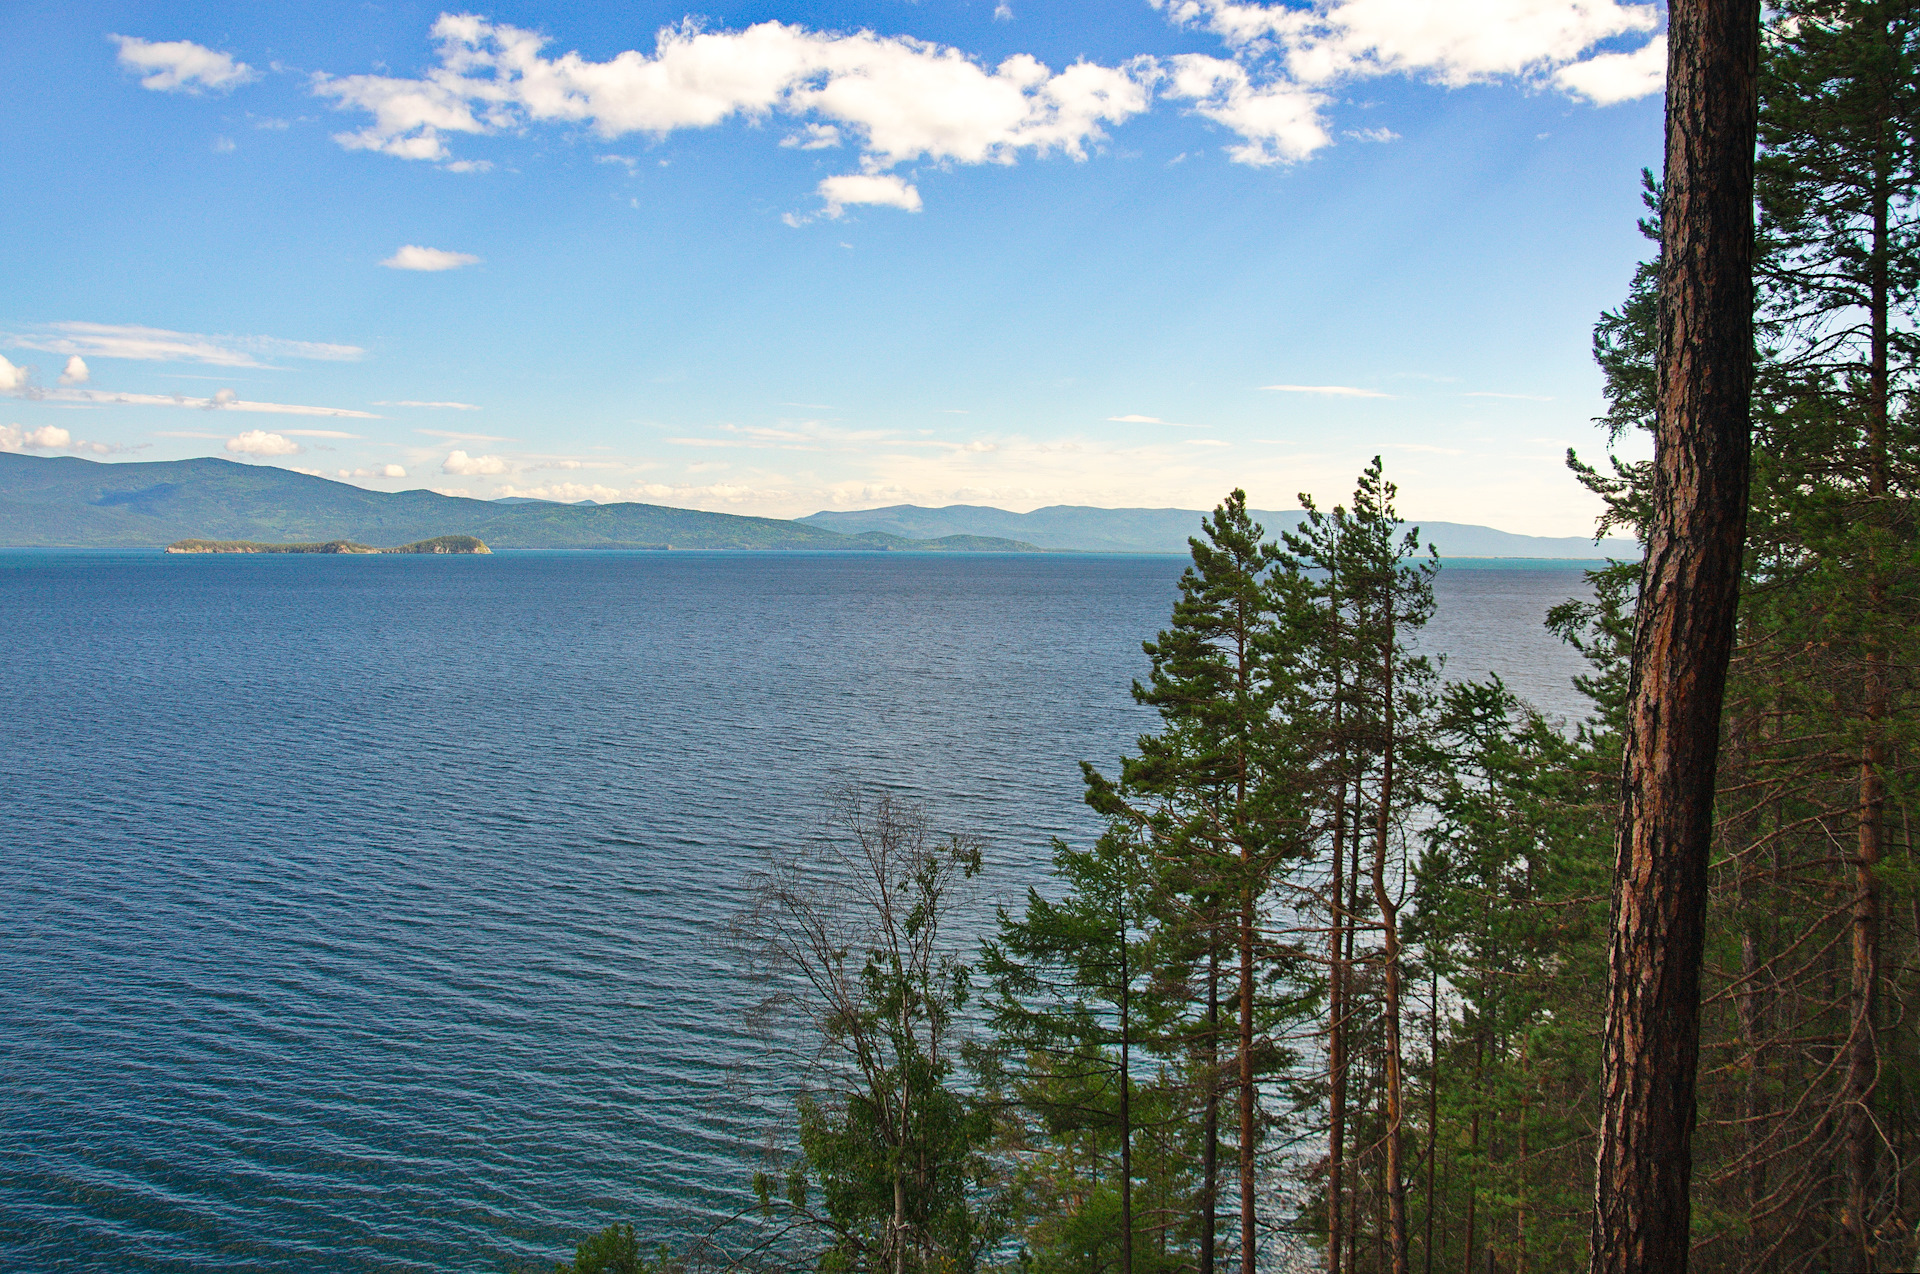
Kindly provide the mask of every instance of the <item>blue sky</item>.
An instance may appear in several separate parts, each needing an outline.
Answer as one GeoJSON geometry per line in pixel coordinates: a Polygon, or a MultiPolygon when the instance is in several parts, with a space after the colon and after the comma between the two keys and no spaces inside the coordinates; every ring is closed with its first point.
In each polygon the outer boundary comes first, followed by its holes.
{"type": "Polygon", "coordinates": [[[1384,454],[1406,513],[1553,535],[1589,531],[1594,507],[1561,468],[1566,445],[1598,451],[1599,380],[1587,350],[1596,313],[1618,301],[1638,257],[1638,170],[1659,161],[1662,10],[1607,0],[1322,0],[1264,5],[1214,0],[667,5],[15,5],[0,80],[9,194],[0,204],[8,261],[0,308],[0,448],[121,460],[212,455],[321,473],[375,488],[627,500],[782,516],[899,503],[1209,505],[1238,484],[1263,508],[1339,498],[1368,456],[1384,454]]]}

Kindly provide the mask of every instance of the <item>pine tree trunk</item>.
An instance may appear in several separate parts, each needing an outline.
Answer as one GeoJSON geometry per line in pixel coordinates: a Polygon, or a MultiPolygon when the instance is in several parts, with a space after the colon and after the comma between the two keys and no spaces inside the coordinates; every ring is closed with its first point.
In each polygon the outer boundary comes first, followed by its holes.
{"type": "MultiPolygon", "coordinates": [[[[1846,1223],[1858,1268],[1871,1274],[1878,1268],[1872,1191],[1877,1145],[1871,1104],[1878,1077],[1877,1019],[1880,893],[1876,871],[1882,852],[1886,793],[1884,729],[1890,706],[1887,657],[1877,629],[1887,600],[1887,583],[1879,557],[1880,545],[1869,538],[1867,569],[1868,618],[1862,707],[1866,719],[1858,779],[1857,845],[1850,939],[1850,1018],[1844,1096],[1847,1180],[1846,1223]]],[[[1883,173],[1877,173],[1872,196],[1874,220],[1869,299],[1870,341],[1867,414],[1868,535],[1874,537],[1883,527],[1887,485],[1888,361],[1888,225],[1889,187],[1883,173]]]]}
{"type": "Polygon", "coordinates": [[[1394,655],[1396,634],[1389,618],[1382,655],[1382,719],[1383,723],[1382,770],[1375,814],[1372,884],[1382,930],[1386,1091],[1385,1180],[1390,1261],[1393,1274],[1409,1274],[1409,1261],[1404,1162],[1404,1120],[1405,1106],[1401,1027],[1402,969],[1397,906],[1387,885],[1387,871],[1395,779],[1394,655]]]}
{"type": "Polygon", "coordinates": [[[1438,1023],[1438,971],[1430,963],[1429,1062],[1426,1177],[1424,1212],[1424,1274],[1432,1274],[1434,1262],[1434,1247],[1440,1065],[1438,1023]]]}
{"type": "Polygon", "coordinates": [[[1120,939],[1120,1077],[1119,1111],[1121,1128],[1122,1220],[1121,1274],[1132,1274],[1134,1235],[1132,1185],[1130,1074],[1130,978],[1126,948],[1127,931],[1123,912],[1120,939]]]}
{"type": "Polygon", "coordinates": [[[1207,1088],[1203,1138],[1203,1213],[1200,1240],[1199,1274],[1215,1274],[1218,1197],[1219,1106],[1220,1088],[1219,1023],[1219,992],[1220,974],[1217,942],[1210,938],[1208,956],[1208,1018],[1207,1043],[1208,1053],[1205,1077],[1207,1088]]]}
{"type": "Polygon", "coordinates": [[[1720,714],[1731,647],[1746,516],[1752,364],[1752,207],[1759,31],[1759,0],[1672,0],[1663,191],[1658,410],[1651,508],[1635,634],[1615,860],[1592,1259],[1594,1274],[1676,1274],[1687,1269],[1691,1156],[1699,1039],[1699,986],[1720,714]]]}
{"type": "MultiPolygon", "coordinates": [[[[1254,969],[1253,965],[1254,903],[1251,885],[1243,883],[1239,921],[1239,1152],[1241,1259],[1242,1274],[1255,1274],[1257,1248],[1255,1199],[1255,1105],[1253,1051],[1254,969]]],[[[1243,850],[1243,863],[1248,861],[1243,850]]]]}
{"type": "MultiPolygon", "coordinates": [[[[1475,1074],[1474,1079],[1475,1101],[1470,1123],[1469,1151],[1475,1159],[1480,1148],[1481,1110],[1485,1097],[1483,1071],[1486,1048],[1484,1028],[1475,1034],[1475,1074]]],[[[1465,1222],[1465,1249],[1464,1274],[1474,1274],[1474,1250],[1477,1236],[1476,1232],[1478,1187],[1475,1181],[1469,1185],[1465,1222]]]]}
{"type": "MultiPolygon", "coordinates": [[[[1343,761],[1337,797],[1330,892],[1329,975],[1329,1148],[1327,1188],[1328,1222],[1327,1267],[1330,1274],[1342,1274],[1342,1260],[1344,1149],[1347,1091],[1345,969],[1343,938],[1347,920],[1343,890],[1343,869],[1346,845],[1347,788],[1343,761]]],[[[1336,705],[1336,730],[1340,711],[1336,705]]]]}

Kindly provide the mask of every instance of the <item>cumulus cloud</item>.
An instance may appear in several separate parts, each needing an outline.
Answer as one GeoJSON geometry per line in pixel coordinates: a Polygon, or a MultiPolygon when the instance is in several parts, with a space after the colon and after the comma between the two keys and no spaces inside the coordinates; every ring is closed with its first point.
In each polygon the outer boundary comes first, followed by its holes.
{"type": "Polygon", "coordinates": [[[118,60],[122,67],[142,75],[141,85],[149,90],[197,93],[203,90],[226,92],[258,78],[258,72],[229,55],[188,41],[151,42],[136,37],[109,35],[119,47],[118,60]]]}
{"type": "Polygon", "coordinates": [[[1554,76],[1555,83],[1567,92],[1584,97],[1598,105],[1609,105],[1662,92],[1665,84],[1668,51],[1666,36],[1661,36],[1638,50],[1604,54],[1559,69],[1554,76]]]}
{"type": "Polygon", "coordinates": [[[1241,62],[1195,54],[1173,57],[1165,95],[1194,102],[1194,111],[1238,133],[1245,141],[1228,149],[1232,160],[1256,166],[1303,160],[1332,141],[1320,114],[1327,100],[1323,93],[1282,79],[1258,80],[1241,62]]]}
{"type": "Polygon", "coordinates": [[[6,334],[8,344],[63,355],[150,361],[198,363],[217,366],[259,368],[271,366],[261,358],[287,358],[311,361],[358,361],[367,351],[357,346],[292,340],[261,336],[211,336],[138,326],[69,321],[46,324],[29,331],[6,334]]]}
{"type": "Polygon", "coordinates": [[[17,423],[0,427],[0,451],[14,453],[36,450],[53,450],[70,448],[73,441],[68,430],[54,426],[45,426],[31,430],[23,430],[17,423]]]}
{"type": "Polygon", "coordinates": [[[734,32],[706,32],[691,22],[659,31],[652,56],[631,49],[599,63],[574,52],[548,58],[545,36],[471,15],[442,15],[432,29],[440,61],[418,78],[316,75],[312,91],[372,118],[363,128],[335,136],[340,145],[412,159],[447,161],[449,134],[486,134],[542,121],[584,124],[606,138],[713,126],[731,118],[788,114],[812,126],[795,143],[827,145],[843,136],[861,146],[867,173],[920,158],[967,163],[1012,162],[1020,152],[1084,155],[1105,128],[1148,110],[1155,64],[1144,57],[1115,68],[1080,62],[1056,73],[1024,53],[988,68],[954,48],[905,37],[820,32],[771,20],[734,32]]]}
{"type": "Polygon", "coordinates": [[[388,268],[411,271],[434,272],[446,271],[478,263],[481,259],[474,255],[409,244],[401,247],[390,257],[381,261],[381,265],[388,268]]]}
{"type": "Polygon", "coordinates": [[[916,188],[900,177],[890,174],[830,176],[819,184],[818,192],[825,203],[826,216],[840,218],[846,206],[857,205],[891,206],[913,212],[921,211],[922,201],[916,188]]]}
{"type": "Polygon", "coordinates": [[[0,392],[19,392],[27,389],[31,378],[32,371],[30,367],[17,366],[0,356],[0,392]]]}
{"type": "Polygon", "coordinates": [[[280,434],[257,430],[249,430],[229,439],[225,442],[225,449],[230,453],[265,456],[279,456],[297,454],[303,449],[298,444],[280,434]]]}
{"type": "Polygon", "coordinates": [[[448,454],[441,467],[442,474],[458,476],[477,476],[506,474],[512,471],[510,464],[503,458],[497,455],[470,456],[463,450],[455,449],[448,454]]]}
{"type": "Polygon", "coordinates": [[[405,478],[407,473],[404,467],[398,464],[389,463],[384,465],[367,468],[347,469],[343,468],[336,471],[341,479],[390,479],[405,478]]]}
{"type": "Polygon", "coordinates": [[[59,378],[59,384],[68,386],[84,384],[91,378],[88,366],[80,356],[74,355],[69,358],[59,378]]]}
{"type": "Polygon", "coordinates": [[[1293,80],[1311,86],[1382,74],[1410,74],[1450,86],[1542,73],[1575,63],[1605,40],[1654,32],[1660,21],[1655,4],[1623,4],[1615,0],[1463,0],[1439,4],[1426,0],[1314,0],[1308,5],[1243,3],[1238,0],[1153,0],[1175,23],[1207,28],[1239,50],[1276,57],[1293,80]]]}
{"type": "MultiPolygon", "coordinates": [[[[1238,134],[1229,157],[1252,166],[1298,162],[1333,142],[1324,116],[1340,83],[1392,73],[1452,87],[1504,79],[1551,87],[1602,104],[1658,92],[1663,51],[1652,44],[1624,51],[1620,44],[1653,35],[1661,23],[1658,5],[1610,0],[1287,0],[1152,0],[1175,23],[1217,34],[1231,56],[1138,57],[1110,66],[1081,61],[1057,71],[1022,53],[990,66],[950,46],[869,31],[825,32],[772,20],[735,31],[707,31],[691,20],[658,31],[651,54],[631,49],[599,62],[575,52],[549,55],[546,36],[470,14],[443,14],[432,28],[438,60],[418,76],[316,74],[311,91],[367,122],[335,137],[341,145],[463,169],[484,169],[485,161],[453,160],[450,138],[512,131],[543,122],[580,124],[607,138],[711,127],[731,119],[793,118],[781,145],[809,150],[851,145],[860,151],[858,172],[837,180],[865,181],[907,162],[1012,163],[1021,153],[1085,156],[1107,130],[1149,110],[1157,93],[1238,134]]],[[[877,205],[917,209],[918,193],[901,181],[877,205]]],[[[1361,142],[1393,140],[1393,130],[1380,125],[1348,134],[1361,142]]],[[[862,201],[822,192],[830,212],[862,201]]]]}

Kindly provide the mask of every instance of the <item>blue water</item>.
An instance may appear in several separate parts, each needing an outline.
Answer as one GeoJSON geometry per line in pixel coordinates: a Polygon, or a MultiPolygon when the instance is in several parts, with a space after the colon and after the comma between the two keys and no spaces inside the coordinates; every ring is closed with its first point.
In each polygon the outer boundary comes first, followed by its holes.
{"type": "MultiPolygon", "coordinates": [[[[987,836],[990,889],[1012,895],[1042,868],[1050,835],[1085,835],[1077,760],[1111,761],[1148,722],[1127,696],[1144,638],[1165,622],[1181,562],[1159,557],[530,553],[469,558],[167,557],[154,553],[0,552],[0,1265],[9,1270],[492,1270],[549,1263],[612,1218],[679,1235],[711,1209],[739,1207],[758,1147],[791,1116],[779,1070],[740,1023],[741,983],[708,941],[760,851],[815,835],[833,789],[854,778],[923,799],[939,823],[987,836]]],[[[1460,676],[1496,669],[1545,706],[1570,713],[1573,660],[1539,628],[1544,609],[1580,587],[1565,571],[1444,572],[1430,643],[1460,676]]]]}

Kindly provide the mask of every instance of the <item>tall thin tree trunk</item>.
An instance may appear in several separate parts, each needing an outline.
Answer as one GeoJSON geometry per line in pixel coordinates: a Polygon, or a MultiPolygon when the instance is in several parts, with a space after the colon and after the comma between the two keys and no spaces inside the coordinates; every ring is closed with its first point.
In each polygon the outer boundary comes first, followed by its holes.
{"type": "Polygon", "coordinates": [[[1428,1117],[1427,1122],[1427,1155],[1424,1212],[1424,1274],[1432,1274],[1434,1262],[1434,1244],[1440,1065],[1438,1023],[1438,969],[1430,964],[1428,1117]]]}
{"type": "Polygon", "coordinates": [[[1375,814],[1372,883],[1382,929],[1386,1093],[1385,1184],[1392,1274],[1409,1274],[1409,1245],[1404,1166],[1404,1123],[1405,1105],[1401,1026],[1402,962],[1398,926],[1398,907],[1388,887],[1387,872],[1395,777],[1394,653],[1396,632],[1389,615],[1382,654],[1382,770],[1375,814]]]}
{"type": "Polygon", "coordinates": [[[1689,1254],[1691,1159],[1699,1037],[1699,987],[1720,716],[1733,633],[1747,507],[1753,350],[1752,309],[1753,180],[1760,7],[1758,0],[1671,0],[1659,324],[1658,415],[1651,501],[1624,742],[1621,812],[1616,840],[1592,1251],[1594,1274],[1682,1274],[1689,1254]]]}
{"type": "Polygon", "coordinates": [[[1131,973],[1127,946],[1129,933],[1123,892],[1119,915],[1119,974],[1120,1082],[1119,1107],[1121,1142],[1121,1219],[1122,1223],[1121,1274],[1132,1274],[1134,1235],[1132,1188],[1133,1180],[1131,1146],[1130,1061],[1131,1028],[1130,1007],[1131,973]]]}
{"type": "Polygon", "coordinates": [[[1200,1240],[1200,1274],[1215,1274],[1218,1201],[1219,1100],[1220,1096],[1219,997],[1220,972],[1217,941],[1210,938],[1208,955],[1207,1064],[1205,1075],[1207,1091],[1204,1121],[1203,1168],[1203,1212],[1200,1240]]]}
{"type": "Polygon", "coordinates": [[[1514,1274],[1527,1274],[1528,1260],[1528,1227],[1529,1215],[1526,1183],[1528,1167],[1529,1145],[1528,1120],[1531,1088],[1528,1067],[1530,1048],[1530,1035],[1523,1035],[1520,1060],[1520,1099],[1517,1126],[1517,1147],[1515,1185],[1515,1243],[1514,1274]]]}
{"type": "MultiPolygon", "coordinates": [[[[1329,1095],[1328,1230],[1327,1263],[1329,1274],[1342,1274],[1342,1261],[1344,1150],[1347,1089],[1345,974],[1343,939],[1348,920],[1343,893],[1343,868],[1346,849],[1347,786],[1344,758],[1337,792],[1330,892],[1329,975],[1329,1095]]],[[[1340,710],[1336,702],[1335,719],[1338,731],[1340,710]]]]}
{"type": "MultiPolygon", "coordinates": [[[[1363,884],[1361,853],[1360,817],[1362,794],[1360,778],[1356,774],[1353,789],[1353,824],[1349,838],[1347,916],[1344,944],[1344,966],[1348,980],[1345,997],[1349,1026],[1351,1026],[1354,998],[1351,980],[1356,964],[1356,953],[1363,884]]],[[[1350,1272],[1358,1272],[1358,1259],[1362,1178],[1357,1166],[1348,1175],[1348,1206],[1346,1210],[1347,1242],[1347,1267],[1350,1272]]],[[[1350,1032],[1343,1074],[1350,1092],[1353,1061],[1350,1032]]]]}
{"type": "MultiPolygon", "coordinates": [[[[1484,1082],[1485,1034],[1484,1029],[1476,1032],[1475,1041],[1474,1107],[1470,1122],[1469,1144],[1471,1154],[1476,1157],[1480,1148],[1481,1109],[1485,1096],[1484,1082]]],[[[1464,1274],[1474,1274],[1474,1254],[1476,1239],[1477,1182],[1470,1182],[1469,1186],[1465,1222],[1465,1249],[1464,1274]]]]}
{"type": "MultiPolygon", "coordinates": [[[[1241,895],[1239,958],[1239,1149],[1241,1260],[1242,1274],[1256,1274],[1255,1116],[1253,1051],[1254,1035],[1254,977],[1253,956],[1254,934],[1254,898],[1251,883],[1243,883],[1241,895]]],[[[1251,872],[1250,853],[1243,847],[1243,861],[1251,872]]]]}
{"type": "Polygon", "coordinates": [[[1888,223],[1889,185],[1883,173],[1876,173],[1873,194],[1873,239],[1870,264],[1870,340],[1867,415],[1868,554],[1867,571],[1868,616],[1862,708],[1866,720],[1858,776],[1857,845],[1850,939],[1850,1020],[1844,1089],[1847,1183],[1846,1223],[1858,1268],[1871,1274],[1878,1266],[1872,1191],[1877,1147],[1871,1101],[1878,1077],[1877,1020],[1880,894],[1876,870],[1882,854],[1886,792],[1884,729],[1890,706],[1887,656],[1879,635],[1879,619],[1887,601],[1887,585],[1875,536],[1882,529],[1887,487],[1888,349],[1888,223]]]}

